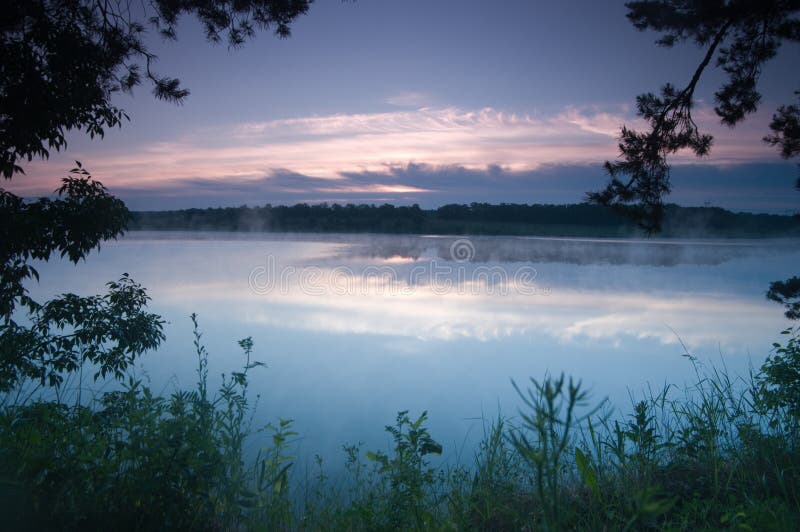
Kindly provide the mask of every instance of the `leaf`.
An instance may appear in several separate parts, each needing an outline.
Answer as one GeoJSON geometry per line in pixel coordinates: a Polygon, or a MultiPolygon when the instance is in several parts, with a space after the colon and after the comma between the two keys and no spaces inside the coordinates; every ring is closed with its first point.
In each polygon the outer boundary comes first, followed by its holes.
{"type": "Polygon", "coordinates": [[[577,446],[575,449],[575,458],[579,474],[589,490],[598,502],[600,499],[600,493],[598,479],[586,456],[577,446]]]}

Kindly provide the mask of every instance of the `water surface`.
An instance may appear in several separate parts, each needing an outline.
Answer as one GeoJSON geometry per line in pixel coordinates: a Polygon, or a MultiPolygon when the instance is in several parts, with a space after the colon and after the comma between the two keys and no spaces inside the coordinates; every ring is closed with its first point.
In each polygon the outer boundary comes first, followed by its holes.
{"type": "Polygon", "coordinates": [[[624,240],[488,237],[133,232],[119,242],[111,242],[77,266],[58,261],[39,265],[42,282],[31,291],[39,299],[67,290],[85,295],[102,292],[104,283],[128,271],[152,296],[151,309],[166,318],[167,341],[159,352],[146,355],[137,370],[159,391],[195,383],[190,313],[198,313],[213,375],[237,370],[243,359],[235,341],[252,335],[256,357],[269,367],[252,373],[252,394],[260,394],[257,425],[279,417],[295,419],[301,457],[317,453],[341,463],[340,444],[361,441],[374,449],[387,446],[383,426],[392,422],[397,410],[429,411],[432,433],[452,456],[470,457],[471,446],[481,430],[481,416],[513,415],[520,404],[509,381],[564,372],[584,381],[596,400],[607,397],[617,406],[627,407],[630,395],[668,383],[680,385],[692,379],[692,366],[684,355],[688,351],[702,363],[725,364],[732,372],[745,373],[750,365],[759,366],[786,324],[781,308],[763,297],[769,282],[798,274],[800,243],[796,240],[624,240]]]}

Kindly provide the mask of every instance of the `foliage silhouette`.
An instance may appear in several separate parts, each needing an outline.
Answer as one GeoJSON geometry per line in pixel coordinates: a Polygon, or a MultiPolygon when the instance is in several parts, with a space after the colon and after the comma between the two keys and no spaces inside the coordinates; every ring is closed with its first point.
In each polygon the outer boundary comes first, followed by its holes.
{"type": "Polygon", "coordinates": [[[800,319],[800,277],[795,276],[784,281],[776,281],[771,284],[767,294],[768,299],[775,301],[784,305],[787,309],[785,313],[786,317],[793,320],[800,319]]]}
{"type": "MultiPolygon", "coordinates": [[[[128,372],[130,367],[143,352],[157,348],[164,338],[161,318],[145,310],[149,297],[127,274],[107,284],[107,295],[87,297],[65,294],[43,304],[32,299],[24,284],[39,278],[33,262],[59,255],[77,263],[105,241],[122,235],[131,216],[126,207],[78,163],[52,199],[26,200],[0,187],[0,393],[1,419],[0,484],[29,491],[33,523],[49,528],[108,528],[112,514],[120,528],[233,529],[240,501],[241,446],[247,370],[233,373],[221,391],[226,409],[198,395],[176,393],[169,401],[154,395],[128,372]],[[84,403],[79,392],[72,408],[61,402],[65,384],[75,377],[80,381],[85,364],[97,379],[116,381],[124,390],[102,395],[95,403],[84,403]]],[[[108,128],[119,126],[129,117],[111,101],[117,92],[129,92],[146,80],[157,99],[179,103],[190,94],[177,80],[154,71],[155,56],[145,45],[146,27],[154,28],[165,39],[175,39],[177,21],[183,14],[198,17],[210,42],[220,42],[224,34],[230,47],[240,46],[260,28],[286,38],[292,21],[308,11],[311,0],[158,0],[140,3],[112,0],[34,0],[4,3],[0,23],[0,169],[5,180],[24,173],[23,164],[66,148],[68,131],[75,130],[102,137],[108,128]]],[[[245,340],[242,345],[248,356],[252,345],[245,340]]]]}
{"type": "Polygon", "coordinates": [[[771,427],[783,430],[786,440],[797,445],[797,436],[800,432],[800,338],[798,334],[799,330],[788,328],[781,333],[789,337],[785,344],[775,343],[773,353],[763,364],[757,379],[757,405],[765,411],[772,414],[770,421],[771,427]]]}
{"type": "Polygon", "coordinates": [[[427,412],[423,412],[416,420],[412,421],[407,411],[402,411],[397,414],[396,424],[386,426],[386,431],[390,434],[395,445],[392,457],[380,451],[366,453],[367,458],[378,465],[378,474],[388,481],[385,494],[386,502],[386,510],[372,517],[380,528],[397,529],[428,529],[433,523],[433,517],[428,508],[430,504],[428,491],[436,479],[436,471],[429,464],[425,456],[442,454],[442,446],[432,438],[424,424],[427,420],[427,412]]]}
{"type": "MultiPolygon", "coordinates": [[[[620,160],[606,163],[606,169],[611,179],[604,190],[588,193],[588,198],[594,202],[611,206],[633,217],[647,232],[659,232],[663,221],[664,209],[663,197],[671,191],[668,156],[686,148],[698,156],[708,155],[713,142],[712,136],[700,132],[692,114],[696,85],[716,56],[714,65],[722,70],[728,78],[715,93],[715,112],[723,124],[733,127],[757,109],[761,99],[757,84],[764,64],[775,56],[783,43],[800,41],[800,3],[795,1],[769,0],[754,2],[750,0],[715,1],[697,0],[645,0],[628,2],[628,18],[638,30],[654,30],[662,33],[656,44],[670,48],[681,41],[691,41],[705,49],[705,54],[686,86],[679,88],[670,83],[664,85],[659,95],[648,93],[637,96],[637,114],[647,122],[649,130],[641,132],[623,126],[619,139],[620,160]]],[[[796,106],[782,106],[777,112],[771,125],[774,134],[765,138],[767,142],[780,147],[784,158],[796,155],[799,141],[797,123],[798,114],[796,106]]]]}
{"type": "Polygon", "coordinates": [[[182,102],[190,94],[176,79],[158,73],[153,69],[157,58],[146,46],[144,39],[148,27],[154,28],[164,39],[175,40],[177,20],[184,14],[198,17],[210,42],[220,42],[225,35],[229,46],[238,47],[255,34],[256,28],[270,30],[280,37],[289,37],[291,23],[308,10],[311,0],[153,0],[147,3],[85,0],[27,0],[5,4],[0,25],[0,129],[0,170],[6,179],[23,170],[20,161],[48,157],[51,148],[57,151],[66,147],[66,132],[76,129],[101,138],[107,128],[119,126],[129,116],[110,101],[115,92],[130,92],[144,80],[150,82],[155,98],[175,102],[182,102]]]}
{"type": "MultiPolygon", "coordinates": [[[[604,190],[586,194],[590,201],[615,208],[629,216],[649,233],[661,231],[665,212],[663,199],[671,190],[667,157],[685,148],[701,157],[708,154],[714,141],[711,135],[701,133],[692,116],[696,85],[715,56],[715,64],[728,78],[715,93],[715,112],[724,125],[734,127],[757,109],[761,101],[758,85],[763,66],[775,56],[784,42],[800,42],[800,2],[780,0],[753,1],[749,0],[641,0],[626,3],[629,19],[639,31],[652,30],[663,33],[656,43],[669,48],[682,41],[691,41],[705,49],[705,54],[687,85],[680,90],[670,83],[664,85],[659,96],[648,92],[637,97],[637,114],[648,123],[648,131],[639,132],[623,126],[619,139],[620,159],[604,165],[611,179],[604,190]]],[[[770,127],[773,133],[764,137],[764,141],[779,148],[782,157],[788,159],[800,154],[800,106],[783,104],[774,114],[770,127]]],[[[790,293],[791,280],[771,283],[767,298],[786,303],[788,318],[797,319],[794,309],[800,304],[800,286],[790,293]]],[[[795,188],[800,189],[800,177],[795,188]]]]}
{"type": "MultiPolygon", "coordinates": [[[[110,102],[114,93],[131,90],[145,79],[151,83],[156,98],[180,103],[188,94],[177,79],[158,75],[152,68],[157,58],[144,45],[147,26],[154,28],[165,39],[176,39],[176,22],[184,13],[198,17],[210,42],[220,42],[224,33],[231,48],[239,46],[259,28],[273,30],[278,37],[288,37],[292,21],[309,10],[310,0],[183,0],[156,0],[146,3],[75,0],[33,0],[5,5],[0,26],[0,167],[6,180],[23,171],[21,161],[48,157],[50,151],[66,148],[66,133],[74,129],[102,137],[106,128],[117,126],[128,116],[110,102]]],[[[27,201],[0,187],[0,376],[0,389],[10,389],[23,377],[39,379],[41,384],[57,386],[68,373],[76,371],[84,361],[99,365],[99,376],[121,376],[138,355],[159,345],[163,337],[160,318],[143,311],[148,298],[144,290],[126,275],[109,285],[109,294],[85,299],[69,294],[42,305],[30,298],[24,282],[39,279],[31,260],[48,260],[55,253],[76,263],[105,240],[117,238],[125,231],[131,213],[78,163],[57,191],[58,198],[27,201]],[[20,325],[17,309],[28,312],[32,327],[20,325]]]]}
{"type": "Polygon", "coordinates": [[[20,404],[4,404],[0,411],[0,476],[13,479],[14,489],[28,493],[26,508],[4,508],[4,518],[12,519],[21,509],[35,510],[23,514],[27,521],[19,528],[75,530],[96,529],[144,530],[169,529],[192,530],[231,530],[240,527],[245,514],[260,503],[275,501],[280,495],[263,487],[264,473],[276,459],[284,460],[285,444],[276,440],[290,435],[288,424],[282,421],[276,432],[275,446],[265,446],[266,456],[245,465],[244,440],[253,432],[249,419],[254,406],[247,395],[249,371],[260,364],[251,360],[252,339],[240,340],[245,360],[242,369],[223,380],[216,394],[208,391],[207,352],[201,343],[196,316],[192,315],[197,343],[198,381],[194,390],[176,390],[168,397],[156,395],[143,381],[126,372],[119,389],[94,395],[88,403],[41,399],[20,404]]]}
{"type": "Polygon", "coordinates": [[[111,375],[121,378],[129,365],[145,351],[156,348],[163,339],[162,322],[158,316],[143,311],[149,298],[144,289],[125,274],[117,281],[108,283],[109,292],[105,296],[80,297],[74,294],[65,294],[45,303],[36,302],[29,295],[23,282],[40,277],[29,261],[33,259],[48,260],[55,254],[77,263],[102,242],[120,235],[130,215],[122,202],[115,198],[78,163],[57,191],[59,198],[52,200],[43,198],[33,202],[26,202],[4,191],[0,191],[1,244],[0,257],[0,391],[8,391],[24,378],[37,379],[41,385],[58,386],[66,375],[78,371],[85,361],[97,367],[96,378],[111,375]],[[21,325],[14,312],[19,305],[27,312],[30,325],[21,325]]]}
{"type": "Polygon", "coordinates": [[[519,411],[523,426],[509,433],[510,440],[515,450],[535,472],[536,493],[544,507],[543,516],[544,529],[559,529],[561,525],[560,520],[562,515],[561,506],[564,459],[572,443],[573,432],[598,409],[580,415],[577,410],[588,405],[588,392],[581,390],[581,382],[574,383],[571,378],[567,382],[563,374],[557,378],[547,376],[540,382],[530,378],[531,387],[523,392],[512,379],[513,386],[527,409],[519,411]]]}
{"type": "Polygon", "coordinates": [[[705,370],[690,356],[698,378],[678,394],[672,385],[635,401],[630,415],[623,417],[597,407],[579,411],[587,396],[574,382],[546,377],[521,394],[523,406],[518,423],[499,417],[485,434],[472,463],[428,462],[443,449],[429,433],[426,413],[414,418],[400,411],[395,425],[388,427],[394,450],[363,453],[358,445],[345,447],[350,481],[345,492],[327,483],[320,459],[319,487],[297,484],[291,420],[280,420],[263,428],[273,436],[252,461],[245,458],[245,443],[261,431],[252,428],[253,401],[248,391],[251,369],[260,365],[252,360],[253,340],[239,341],[244,354],[242,369],[223,379],[215,394],[208,385],[207,354],[194,316],[198,381],[193,389],[176,389],[168,396],[156,396],[143,381],[128,374],[118,389],[96,394],[89,403],[56,401],[13,402],[14,394],[0,394],[0,501],[6,525],[23,529],[90,529],[110,527],[126,529],[258,530],[521,529],[706,529],[713,528],[790,529],[800,514],[800,467],[798,421],[798,331],[787,329],[788,342],[777,345],[759,373],[741,380],[713,368],[705,370]]]}

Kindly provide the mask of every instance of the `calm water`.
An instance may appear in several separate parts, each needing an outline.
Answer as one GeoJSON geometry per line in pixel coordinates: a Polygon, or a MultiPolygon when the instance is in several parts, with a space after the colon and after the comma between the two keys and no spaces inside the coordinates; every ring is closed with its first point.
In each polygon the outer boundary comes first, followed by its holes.
{"type": "Polygon", "coordinates": [[[127,272],[146,287],[152,297],[151,309],[167,319],[167,341],[160,351],[145,356],[137,372],[147,376],[157,391],[192,385],[196,377],[189,313],[198,313],[213,375],[237,370],[243,359],[236,340],[252,335],[256,357],[269,366],[252,374],[252,392],[261,395],[256,423],[266,423],[278,417],[292,418],[301,436],[297,452],[306,457],[318,453],[340,464],[340,444],[362,441],[372,448],[384,448],[388,443],[382,426],[392,422],[397,410],[429,411],[432,433],[448,450],[469,458],[472,443],[481,433],[481,416],[514,415],[519,403],[509,381],[565,372],[584,381],[596,399],[607,397],[617,406],[628,407],[630,395],[668,382],[680,385],[691,380],[692,367],[683,355],[687,349],[705,363],[725,364],[733,372],[745,373],[750,365],[758,367],[786,323],[781,308],[763,297],[769,282],[795,275],[800,261],[800,242],[793,240],[761,241],[644,241],[486,237],[471,238],[361,235],[302,235],[140,232],[108,245],[76,267],[64,261],[39,265],[42,282],[31,290],[40,299],[66,290],[85,295],[102,292],[104,283],[127,272]]]}

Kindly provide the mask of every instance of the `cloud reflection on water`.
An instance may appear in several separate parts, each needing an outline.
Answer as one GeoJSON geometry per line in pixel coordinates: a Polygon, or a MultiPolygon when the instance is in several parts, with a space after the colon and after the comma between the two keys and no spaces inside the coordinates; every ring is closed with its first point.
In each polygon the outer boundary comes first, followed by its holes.
{"type": "Polygon", "coordinates": [[[456,265],[449,257],[454,238],[405,236],[305,235],[303,241],[241,239],[229,261],[257,268],[270,256],[276,260],[276,269],[293,269],[284,286],[266,293],[255,293],[245,279],[230,275],[218,265],[195,272],[195,279],[184,276],[146,285],[165,302],[190,312],[206,306],[209,310],[225,308],[243,322],[279,328],[337,334],[394,336],[420,341],[466,339],[485,341],[516,336],[539,337],[545,335],[563,343],[604,341],[616,346],[626,338],[651,339],[663,344],[677,344],[678,336],[691,345],[722,345],[738,351],[758,337],[769,336],[777,326],[781,310],[750,289],[748,268],[766,256],[781,263],[788,260],[798,247],[751,241],[644,241],[473,237],[474,257],[451,271],[449,291],[409,275],[414,268],[456,265]],[[522,262],[535,269],[541,293],[527,293],[515,287],[513,274],[522,262]],[[489,277],[475,279],[475,271],[488,266],[508,272],[504,291],[492,285],[489,277]],[[387,287],[371,268],[378,264],[394,272],[393,289],[387,287]],[[331,273],[341,274],[344,267],[349,274],[347,291],[330,284],[331,273]],[[301,275],[312,267],[319,275],[313,292],[303,285],[301,275]],[[729,274],[715,269],[728,263],[729,274]]]}
{"type": "Polygon", "coordinates": [[[519,402],[508,380],[563,372],[583,380],[596,398],[609,397],[614,405],[625,406],[630,391],[688,382],[694,377],[673,329],[699,359],[718,361],[721,353],[732,372],[745,373],[749,364],[759,365],[784,323],[780,306],[765,301],[764,292],[769,281],[795,275],[800,256],[798,241],[637,242],[581,239],[470,238],[475,253],[470,262],[447,261],[456,237],[364,235],[303,235],[207,233],[132,233],[76,266],[60,260],[37,265],[43,282],[31,286],[32,297],[41,300],[66,290],[86,295],[103,291],[103,283],[127,272],[149,290],[152,310],[168,320],[166,345],[144,359],[144,372],[158,389],[193,383],[196,376],[189,313],[198,312],[213,376],[237,368],[242,359],[234,341],[252,335],[257,358],[270,366],[253,381],[253,391],[263,398],[257,419],[292,418],[304,439],[298,455],[319,453],[339,463],[342,442],[364,440],[370,449],[383,444],[381,427],[399,410],[430,410],[433,433],[450,449],[465,448],[468,430],[481,431],[476,415],[513,414],[519,402]],[[380,278],[360,279],[366,267],[392,267],[400,284],[414,267],[457,266],[466,282],[479,267],[496,267],[511,272],[523,266],[537,270],[536,284],[551,291],[527,296],[510,286],[504,296],[486,281],[440,293],[423,281],[399,292],[381,291],[380,278]],[[364,292],[338,294],[331,289],[312,296],[294,281],[284,290],[255,293],[247,282],[252,271],[274,256],[277,268],[318,268],[324,276],[343,266],[352,272],[354,285],[371,288],[364,292]]]}

